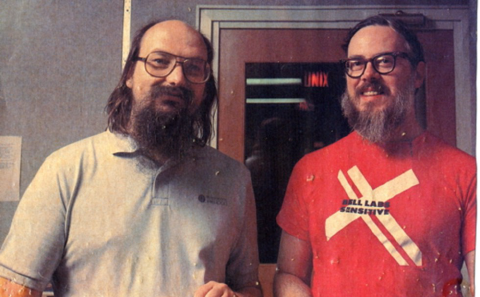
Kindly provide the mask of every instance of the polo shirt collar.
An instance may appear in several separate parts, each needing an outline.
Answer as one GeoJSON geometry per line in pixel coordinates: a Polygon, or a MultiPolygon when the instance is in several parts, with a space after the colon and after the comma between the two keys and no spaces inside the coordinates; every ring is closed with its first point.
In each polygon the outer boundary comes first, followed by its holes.
{"type": "Polygon", "coordinates": [[[108,140],[109,147],[109,151],[114,155],[121,155],[125,154],[127,155],[136,153],[138,149],[138,146],[133,138],[128,135],[126,135],[108,130],[105,132],[108,134],[109,142],[108,140]]]}
{"type": "MultiPolygon", "coordinates": [[[[135,140],[130,136],[108,130],[105,132],[108,134],[109,142],[109,149],[110,153],[116,156],[135,157],[140,155],[138,151],[138,146],[135,140]]],[[[197,146],[193,146],[192,148],[188,150],[182,159],[184,161],[189,159],[193,160],[196,158],[195,149],[193,149],[197,146]]],[[[170,159],[165,162],[164,166],[168,164],[168,168],[182,161],[177,159],[170,159]]]]}

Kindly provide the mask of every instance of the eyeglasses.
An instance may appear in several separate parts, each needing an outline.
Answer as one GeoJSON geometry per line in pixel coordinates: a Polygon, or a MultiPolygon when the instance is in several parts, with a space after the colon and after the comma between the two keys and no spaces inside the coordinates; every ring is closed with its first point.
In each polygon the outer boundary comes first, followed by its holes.
{"type": "Polygon", "coordinates": [[[381,74],[387,74],[391,72],[395,69],[396,63],[396,58],[399,57],[409,59],[408,54],[403,52],[394,52],[392,53],[386,53],[378,55],[368,60],[360,58],[356,58],[348,59],[342,61],[345,66],[345,70],[346,74],[352,78],[357,78],[361,77],[364,73],[367,65],[370,61],[375,71],[381,74]]]}
{"type": "Polygon", "coordinates": [[[158,51],[149,54],[144,58],[140,57],[134,58],[134,61],[143,61],[147,73],[154,77],[163,78],[171,74],[179,62],[182,66],[182,70],[185,77],[189,82],[197,84],[204,83],[210,78],[210,66],[205,60],[197,58],[185,58],[164,52],[158,51]]]}

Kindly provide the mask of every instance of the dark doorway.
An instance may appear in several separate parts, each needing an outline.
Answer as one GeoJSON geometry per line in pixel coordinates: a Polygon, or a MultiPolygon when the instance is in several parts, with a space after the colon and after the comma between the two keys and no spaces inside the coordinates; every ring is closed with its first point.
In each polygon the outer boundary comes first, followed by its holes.
{"type": "Polygon", "coordinates": [[[350,130],[346,121],[342,115],[340,105],[340,97],[345,87],[345,80],[341,63],[248,63],[245,67],[246,86],[245,137],[245,163],[251,171],[257,209],[258,235],[260,258],[261,263],[276,263],[281,230],[274,221],[282,204],[289,177],[296,162],[305,154],[328,145],[347,135],[350,130]]]}

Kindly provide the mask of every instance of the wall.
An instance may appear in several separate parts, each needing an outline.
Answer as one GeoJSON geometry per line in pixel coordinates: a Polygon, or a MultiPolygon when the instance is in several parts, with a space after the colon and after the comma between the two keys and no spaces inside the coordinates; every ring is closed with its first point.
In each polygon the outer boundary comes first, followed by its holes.
{"type": "MultiPolygon", "coordinates": [[[[46,156],[55,150],[67,144],[106,129],[103,109],[110,92],[116,84],[121,67],[120,52],[121,48],[123,3],[119,1],[90,1],[90,5],[77,1],[39,1],[7,0],[0,11],[0,97],[0,136],[9,135],[22,136],[21,193],[23,193],[46,156]]],[[[0,242],[5,236],[16,206],[17,202],[0,202],[0,242]]],[[[48,214],[38,214],[39,219],[47,218],[48,214]]]]}
{"type": "Polygon", "coordinates": [[[195,24],[196,5],[238,5],[251,6],[255,5],[268,6],[276,5],[281,6],[304,6],[327,5],[423,5],[468,5],[470,1],[475,5],[475,0],[382,0],[222,0],[184,0],[170,1],[132,0],[133,28],[137,28],[146,21],[159,18],[179,18],[193,25],[195,24]]]}
{"type": "MultiPolygon", "coordinates": [[[[74,1],[62,0],[3,0],[0,12],[0,136],[9,135],[22,136],[21,193],[25,190],[43,161],[51,152],[67,144],[102,131],[106,126],[106,118],[103,111],[107,98],[117,83],[121,70],[121,63],[123,12],[123,1],[97,0],[74,1]]],[[[317,0],[182,0],[174,1],[132,0],[132,32],[149,20],[158,19],[179,18],[195,26],[196,14],[196,5],[260,5],[264,6],[279,5],[413,5],[470,5],[472,9],[472,20],[476,14],[476,0],[413,0],[395,1],[317,0]]],[[[0,243],[6,236],[17,202],[0,202],[0,243]]],[[[39,219],[47,218],[48,214],[39,214],[39,219]]]]}

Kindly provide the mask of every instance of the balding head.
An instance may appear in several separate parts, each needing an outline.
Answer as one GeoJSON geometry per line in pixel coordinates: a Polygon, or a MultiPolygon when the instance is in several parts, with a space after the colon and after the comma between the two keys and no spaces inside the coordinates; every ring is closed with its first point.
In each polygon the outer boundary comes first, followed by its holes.
{"type": "Polygon", "coordinates": [[[145,56],[152,51],[156,50],[159,46],[163,48],[164,51],[175,52],[180,56],[187,57],[197,56],[207,61],[207,49],[202,35],[196,30],[184,22],[177,20],[168,20],[156,24],[147,30],[141,40],[139,56],[145,56]],[[188,48],[191,51],[187,51],[188,48]]]}
{"type": "MultiPolygon", "coordinates": [[[[167,20],[169,21],[153,22],[148,24],[139,30],[134,37],[121,79],[117,87],[110,96],[106,109],[108,113],[108,127],[112,131],[128,134],[127,128],[130,118],[133,100],[132,89],[127,86],[127,82],[138,68],[138,65],[143,63],[134,61],[139,57],[143,57],[153,50],[162,50],[172,54],[188,58],[195,57],[200,57],[205,60],[211,65],[213,58],[213,50],[209,41],[195,29],[189,25],[179,20],[167,20]]],[[[217,96],[217,92],[214,78],[212,74],[204,86],[202,98],[197,104],[195,129],[200,141],[204,143],[208,141],[212,132],[211,111],[217,96]]],[[[180,68],[178,64],[176,68],[180,68]]]]}

